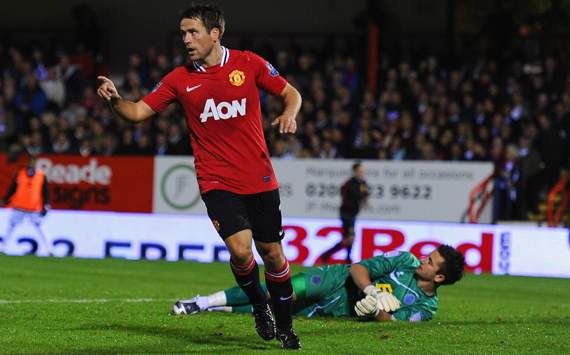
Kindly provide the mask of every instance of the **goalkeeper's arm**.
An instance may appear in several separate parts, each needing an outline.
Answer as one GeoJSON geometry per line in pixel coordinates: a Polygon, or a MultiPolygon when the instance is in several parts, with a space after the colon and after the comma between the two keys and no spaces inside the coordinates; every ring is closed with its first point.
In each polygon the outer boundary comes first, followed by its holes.
{"type": "Polygon", "coordinates": [[[350,274],[356,286],[360,289],[367,295],[375,295],[378,291],[372,284],[372,283],[368,269],[364,266],[359,264],[353,264],[350,269],[350,274]]]}
{"type": "Polygon", "coordinates": [[[366,316],[372,316],[379,321],[389,321],[394,319],[391,314],[381,309],[381,305],[386,309],[390,308],[394,310],[399,309],[399,304],[395,298],[392,295],[388,294],[381,295],[380,291],[373,285],[370,276],[368,269],[365,266],[357,264],[353,264],[350,269],[350,274],[356,286],[368,296],[358,302],[357,308],[359,308],[356,312],[359,317],[366,316]],[[382,296],[391,298],[380,303],[379,300],[382,296]],[[374,303],[371,301],[375,299],[374,303]]]}

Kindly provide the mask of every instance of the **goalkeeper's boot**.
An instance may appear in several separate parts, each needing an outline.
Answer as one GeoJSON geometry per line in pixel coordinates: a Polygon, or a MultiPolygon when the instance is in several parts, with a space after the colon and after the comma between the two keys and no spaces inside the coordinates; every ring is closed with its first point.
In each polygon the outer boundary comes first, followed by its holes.
{"type": "Polygon", "coordinates": [[[255,328],[258,334],[262,339],[266,340],[270,340],[275,338],[275,323],[269,305],[266,303],[262,305],[257,305],[253,306],[253,315],[255,319],[255,328]]]}
{"type": "Polygon", "coordinates": [[[285,330],[279,329],[278,328],[276,332],[277,334],[277,338],[281,341],[282,347],[282,348],[287,349],[301,349],[301,346],[300,341],[294,330],[291,328],[285,330]]]}
{"type": "Polygon", "coordinates": [[[178,315],[188,315],[195,314],[199,312],[200,312],[200,308],[197,303],[197,300],[199,296],[197,296],[193,298],[188,300],[180,300],[175,303],[172,310],[173,314],[178,315]]]}

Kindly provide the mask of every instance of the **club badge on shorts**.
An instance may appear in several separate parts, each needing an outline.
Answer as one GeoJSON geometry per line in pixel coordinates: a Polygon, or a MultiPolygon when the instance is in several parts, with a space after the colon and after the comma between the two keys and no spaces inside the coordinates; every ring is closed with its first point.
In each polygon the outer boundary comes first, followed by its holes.
{"type": "Polygon", "coordinates": [[[234,86],[238,87],[242,85],[245,81],[245,76],[244,72],[236,69],[232,71],[229,75],[229,82],[234,86]]]}
{"type": "Polygon", "coordinates": [[[214,219],[213,218],[212,223],[217,232],[220,232],[221,226],[219,221],[214,219]]]}

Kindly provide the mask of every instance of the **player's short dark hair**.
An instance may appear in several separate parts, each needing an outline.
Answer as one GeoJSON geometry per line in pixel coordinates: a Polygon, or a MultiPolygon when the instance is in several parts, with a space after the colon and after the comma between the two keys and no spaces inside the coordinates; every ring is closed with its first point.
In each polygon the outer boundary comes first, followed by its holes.
{"type": "Polygon", "coordinates": [[[444,281],[439,284],[445,285],[453,284],[458,281],[463,277],[464,273],[464,266],[465,262],[464,255],[460,252],[454,248],[448,245],[440,245],[437,249],[441,256],[443,257],[444,261],[440,267],[438,273],[444,275],[445,277],[444,281]]]}
{"type": "Polygon", "coordinates": [[[191,19],[200,19],[209,33],[213,28],[218,28],[220,32],[220,39],[224,33],[225,27],[225,21],[223,11],[218,7],[214,5],[210,4],[193,4],[181,13],[179,21],[181,21],[186,18],[191,19]]]}
{"type": "Polygon", "coordinates": [[[355,172],[356,172],[356,170],[363,164],[359,161],[357,161],[353,163],[352,167],[352,171],[355,172]]]}

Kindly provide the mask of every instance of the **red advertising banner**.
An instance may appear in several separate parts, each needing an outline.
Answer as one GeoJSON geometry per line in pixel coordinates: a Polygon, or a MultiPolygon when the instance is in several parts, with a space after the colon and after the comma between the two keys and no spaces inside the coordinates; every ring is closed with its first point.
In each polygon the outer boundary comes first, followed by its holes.
{"type": "MultiPolygon", "coordinates": [[[[37,168],[45,172],[49,183],[50,205],[56,209],[91,210],[127,212],[152,212],[154,157],[86,157],[76,156],[46,155],[38,158],[37,163],[37,168]]],[[[0,159],[1,180],[0,187],[3,194],[6,190],[18,166],[26,162],[19,161],[20,164],[9,164],[4,155],[0,159]]]]}

